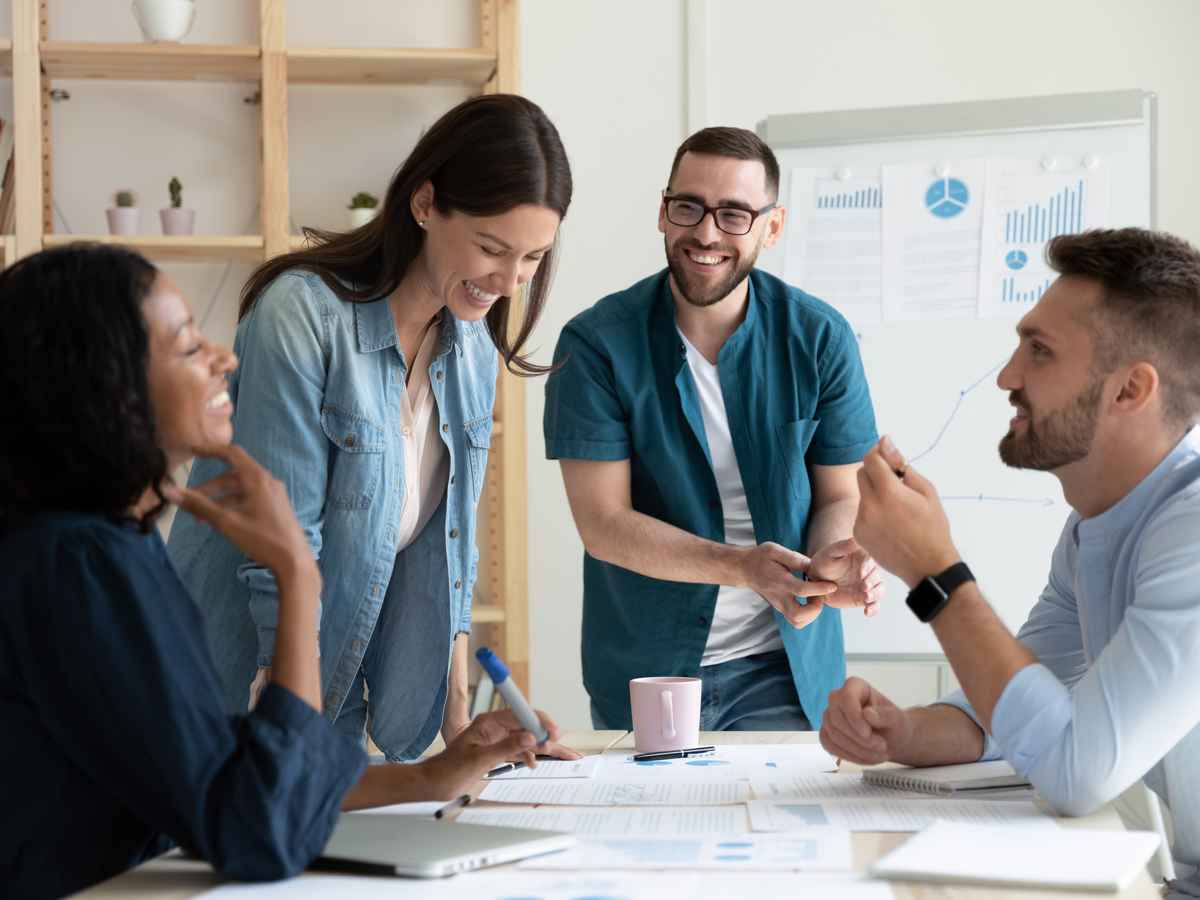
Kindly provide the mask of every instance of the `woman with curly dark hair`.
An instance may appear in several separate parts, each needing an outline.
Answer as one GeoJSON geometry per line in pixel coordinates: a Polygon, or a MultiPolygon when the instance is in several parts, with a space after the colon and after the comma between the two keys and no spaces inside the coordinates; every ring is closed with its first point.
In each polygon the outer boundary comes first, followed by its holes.
{"type": "Polygon", "coordinates": [[[322,719],[316,625],[321,576],[283,485],[231,441],[231,405],[224,377],[237,366],[234,354],[201,336],[178,288],[135,252],[92,245],[76,245],[27,257],[0,274],[0,393],[7,401],[0,437],[0,780],[0,896],[46,899],[70,894],[179,843],[233,877],[252,881],[294,875],[321,852],[340,810],[414,800],[450,799],[472,786],[490,767],[515,754],[533,766],[533,739],[510,713],[481,716],[442,754],[418,765],[367,766],[364,754],[322,719]],[[169,499],[208,524],[274,576],[279,602],[273,678],[250,715],[229,717],[199,612],[185,590],[152,523],[169,499]],[[196,453],[225,463],[229,471],[191,491],[173,487],[167,473],[196,453]]]}

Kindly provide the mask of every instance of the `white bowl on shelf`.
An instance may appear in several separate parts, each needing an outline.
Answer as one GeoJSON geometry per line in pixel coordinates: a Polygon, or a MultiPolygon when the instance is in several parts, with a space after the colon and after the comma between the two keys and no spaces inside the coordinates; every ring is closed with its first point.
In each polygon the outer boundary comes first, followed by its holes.
{"type": "Polygon", "coordinates": [[[154,43],[165,42],[179,43],[189,32],[196,16],[196,6],[194,0],[132,0],[132,11],[146,41],[154,43]]]}

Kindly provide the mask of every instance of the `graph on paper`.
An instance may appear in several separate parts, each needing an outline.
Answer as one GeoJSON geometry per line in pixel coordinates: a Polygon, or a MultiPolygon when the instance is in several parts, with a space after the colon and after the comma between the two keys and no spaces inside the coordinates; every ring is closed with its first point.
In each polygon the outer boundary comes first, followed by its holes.
{"type": "Polygon", "coordinates": [[[882,205],[880,188],[877,183],[869,186],[848,187],[844,181],[833,179],[813,179],[813,206],[818,209],[880,209],[882,205]]]}
{"type": "Polygon", "coordinates": [[[984,251],[988,258],[981,270],[980,314],[987,316],[1018,317],[1034,306],[1057,276],[1046,264],[1044,255],[1047,243],[1057,236],[1081,233],[1089,228],[1102,227],[1107,223],[1108,187],[1108,160],[1093,160],[1091,167],[1074,160],[1055,161],[1048,167],[1039,160],[1005,160],[993,184],[994,198],[986,217],[984,251]]]}

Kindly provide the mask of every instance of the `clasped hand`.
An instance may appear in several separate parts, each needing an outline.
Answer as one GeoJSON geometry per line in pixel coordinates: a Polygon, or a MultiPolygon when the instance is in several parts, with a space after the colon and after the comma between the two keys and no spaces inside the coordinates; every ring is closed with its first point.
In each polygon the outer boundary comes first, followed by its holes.
{"type": "Polygon", "coordinates": [[[826,605],[838,608],[862,607],[869,617],[877,612],[879,599],[887,592],[879,568],[865,551],[851,538],[827,545],[811,558],[773,542],[766,542],[746,550],[744,561],[745,583],[782,614],[793,627],[802,628],[811,623],[826,605]],[[806,572],[809,578],[808,582],[795,576],[794,572],[806,572]]]}

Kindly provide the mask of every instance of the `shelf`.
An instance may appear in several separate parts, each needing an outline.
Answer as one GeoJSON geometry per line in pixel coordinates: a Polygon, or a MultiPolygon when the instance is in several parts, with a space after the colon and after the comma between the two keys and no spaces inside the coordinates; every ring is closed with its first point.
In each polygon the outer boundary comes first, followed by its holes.
{"type": "Polygon", "coordinates": [[[496,52],[489,49],[412,49],[343,47],[289,47],[287,52],[288,62],[288,82],[294,84],[481,84],[489,79],[496,67],[496,52]]]}
{"type": "Polygon", "coordinates": [[[53,78],[233,82],[240,81],[257,81],[261,78],[260,48],[252,45],[208,45],[113,43],[43,41],[41,45],[41,60],[47,75],[53,78]]]}
{"type": "Polygon", "coordinates": [[[505,612],[504,608],[498,605],[484,604],[472,604],[471,611],[471,616],[472,624],[488,624],[503,623],[505,620],[505,612]]]}
{"type": "Polygon", "coordinates": [[[220,260],[237,260],[259,262],[263,257],[264,240],[261,235],[237,236],[157,236],[143,235],[133,236],[48,234],[43,236],[44,248],[58,247],[77,241],[92,241],[105,244],[123,245],[137,250],[151,260],[165,262],[220,260]]]}

